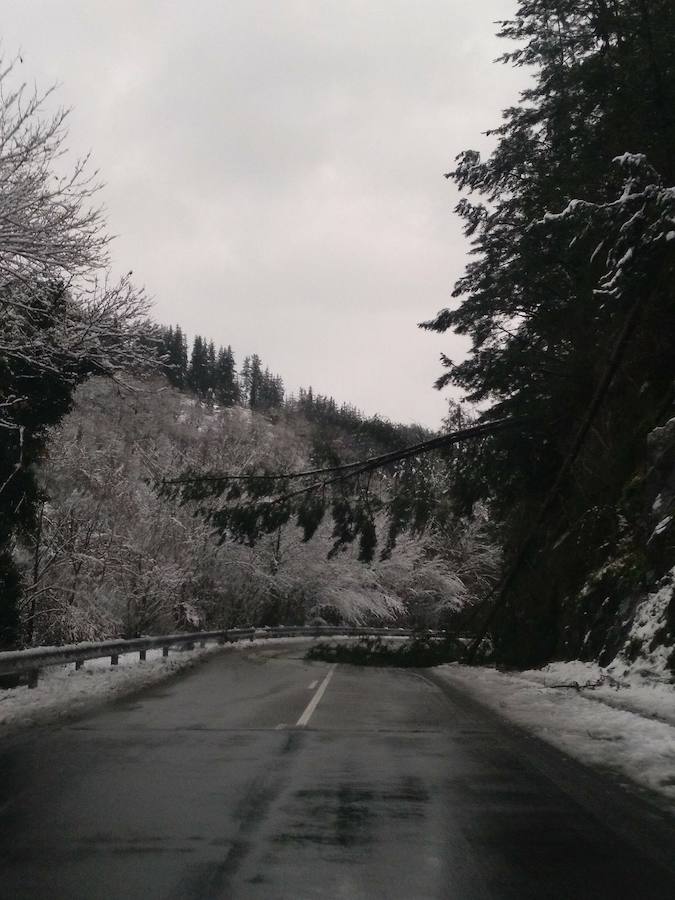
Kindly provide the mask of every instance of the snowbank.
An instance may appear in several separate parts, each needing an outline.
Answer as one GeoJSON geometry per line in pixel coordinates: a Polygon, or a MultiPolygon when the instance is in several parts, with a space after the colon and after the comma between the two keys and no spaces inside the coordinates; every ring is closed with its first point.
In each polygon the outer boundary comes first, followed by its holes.
{"type": "Polygon", "coordinates": [[[619,709],[624,709],[650,719],[657,719],[675,727],[675,684],[648,675],[643,677],[636,669],[628,669],[620,662],[616,662],[605,668],[593,663],[575,661],[553,663],[541,669],[522,672],[523,679],[536,682],[545,687],[560,688],[573,688],[585,697],[619,709]]]}
{"type": "Polygon", "coordinates": [[[646,680],[634,675],[621,680],[595,664],[574,662],[552,664],[542,669],[516,673],[503,673],[491,668],[471,667],[454,664],[439,667],[434,670],[451,684],[455,685],[508,719],[587,764],[608,770],[654,792],[675,811],[675,685],[646,680]]]}

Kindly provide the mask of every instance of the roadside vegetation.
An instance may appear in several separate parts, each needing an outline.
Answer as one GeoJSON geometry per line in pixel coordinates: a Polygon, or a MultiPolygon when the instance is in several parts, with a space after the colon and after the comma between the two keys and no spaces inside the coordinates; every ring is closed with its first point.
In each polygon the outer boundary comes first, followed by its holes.
{"type": "Polygon", "coordinates": [[[442,637],[419,634],[403,641],[395,641],[380,637],[364,637],[356,641],[342,642],[322,642],[313,645],[306,653],[306,659],[364,666],[391,666],[405,668],[425,668],[461,660],[465,653],[464,644],[452,637],[442,637]]]}
{"type": "MultiPolygon", "coordinates": [[[[166,632],[182,628],[224,628],[233,626],[347,622],[358,624],[395,622],[430,627],[453,620],[478,596],[478,584],[492,577],[498,566],[498,551],[490,536],[490,524],[478,515],[446,544],[441,533],[433,528],[418,537],[406,536],[391,557],[363,564],[351,547],[334,552],[334,533],[324,524],[308,543],[298,525],[290,521],[259,541],[220,541],[210,522],[191,507],[160,497],[155,487],[163,475],[186,465],[243,468],[252,464],[306,466],[317,442],[327,447],[328,431],[299,411],[293,402],[277,409],[273,415],[239,405],[225,409],[170,386],[162,376],[130,381],[125,389],[108,379],[92,378],[75,392],[73,411],[50,434],[49,454],[39,469],[38,527],[30,538],[17,541],[16,557],[23,575],[23,621],[36,643],[47,644],[166,632]]],[[[345,427],[331,429],[331,446],[345,454],[355,441],[372,443],[365,421],[356,437],[345,427]]]]}

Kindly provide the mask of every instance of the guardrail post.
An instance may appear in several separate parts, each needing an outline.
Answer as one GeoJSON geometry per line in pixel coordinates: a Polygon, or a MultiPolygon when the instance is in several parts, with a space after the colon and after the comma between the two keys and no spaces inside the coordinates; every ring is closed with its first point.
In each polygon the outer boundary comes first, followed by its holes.
{"type": "Polygon", "coordinates": [[[37,688],[38,683],[40,671],[38,668],[29,670],[28,675],[28,688],[37,688]]]}
{"type": "Polygon", "coordinates": [[[119,655],[117,654],[111,654],[111,666],[116,666],[118,665],[119,655]]]}
{"type": "Polygon", "coordinates": [[[226,636],[224,635],[220,635],[217,639],[217,643],[221,646],[225,644],[226,642],[226,636]]]}
{"type": "Polygon", "coordinates": [[[75,662],[75,670],[77,671],[83,668],[84,662],[85,661],[81,659],[77,659],[75,662]]]}
{"type": "Polygon", "coordinates": [[[185,649],[189,651],[194,650],[194,642],[190,642],[185,644],[185,649]]]}
{"type": "Polygon", "coordinates": [[[169,654],[169,649],[168,645],[166,645],[162,647],[162,654],[163,658],[167,658],[169,654]]]}
{"type": "Polygon", "coordinates": [[[139,650],[139,660],[141,661],[145,661],[146,659],[146,652],[148,652],[144,649],[139,650]]]}
{"type": "Polygon", "coordinates": [[[205,640],[201,640],[199,644],[200,648],[202,648],[202,649],[206,647],[206,642],[205,640]]]}

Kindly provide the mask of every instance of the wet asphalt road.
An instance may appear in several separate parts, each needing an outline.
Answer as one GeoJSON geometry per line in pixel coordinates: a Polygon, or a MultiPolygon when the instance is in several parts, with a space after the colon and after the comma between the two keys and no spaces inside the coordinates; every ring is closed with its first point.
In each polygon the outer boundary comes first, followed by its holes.
{"type": "Polygon", "coordinates": [[[70,724],[34,730],[0,742],[0,897],[15,900],[254,898],[261,900],[319,898],[381,898],[385,900],[436,898],[545,898],[609,900],[675,897],[675,830],[667,818],[641,800],[509,726],[464,697],[421,674],[407,671],[337,667],[303,661],[297,644],[291,649],[269,648],[222,652],[194,671],[70,724]],[[304,712],[307,726],[296,726],[304,712]]]}

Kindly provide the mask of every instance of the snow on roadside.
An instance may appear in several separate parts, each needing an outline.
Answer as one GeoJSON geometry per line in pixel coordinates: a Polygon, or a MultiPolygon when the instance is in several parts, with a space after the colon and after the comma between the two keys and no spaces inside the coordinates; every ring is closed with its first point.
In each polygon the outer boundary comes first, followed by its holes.
{"type": "Polygon", "coordinates": [[[628,669],[620,662],[616,662],[605,668],[590,662],[573,661],[552,663],[540,669],[522,672],[520,677],[540,684],[545,687],[560,688],[574,688],[584,696],[616,708],[627,710],[647,718],[661,720],[675,727],[675,685],[667,681],[641,674],[633,669],[628,669]]]}
{"type": "Polygon", "coordinates": [[[10,729],[63,719],[84,711],[98,702],[154,684],[179,671],[192,666],[199,660],[212,653],[215,647],[189,651],[173,650],[168,658],[162,658],[162,648],[148,650],[146,662],[139,661],[138,653],[120,655],[118,666],[111,666],[109,657],[87,660],[82,669],[76,671],[73,664],[48,667],[42,670],[37,687],[31,689],[25,686],[0,691],[0,735],[10,729]]]}
{"type": "Polygon", "coordinates": [[[662,684],[650,686],[636,683],[626,686],[625,704],[622,698],[623,689],[605,685],[606,697],[595,693],[600,689],[581,686],[597,683],[603,670],[586,663],[557,663],[539,670],[517,673],[504,673],[491,668],[464,666],[454,663],[434,668],[437,673],[498,713],[584,763],[611,771],[655,792],[675,810],[675,685],[662,684]]]}
{"type": "Polygon", "coordinates": [[[30,689],[24,686],[0,691],[0,737],[13,729],[69,718],[108,700],[155,684],[178,672],[189,668],[218,651],[237,650],[244,651],[254,646],[276,644],[281,639],[285,644],[309,640],[301,637],[247,640],[223,646],[215,644],[196,650],[172,649],[168,658],[163,658],[161,648],[147,650],[147,659],[141,663],[137,652],[120,655],[118,665],[111,666],[109,657],[87,660],[79,671],[74,669],[74,664],[51,666],[42,670],[37,687],[30,689]]]}

